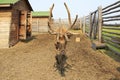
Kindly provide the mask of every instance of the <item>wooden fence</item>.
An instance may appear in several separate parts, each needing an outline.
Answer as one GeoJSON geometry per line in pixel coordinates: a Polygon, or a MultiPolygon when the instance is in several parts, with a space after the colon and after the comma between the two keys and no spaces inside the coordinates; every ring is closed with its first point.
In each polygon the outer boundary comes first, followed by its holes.
{"type": "Polygon", "coordinates": [[[93,40],[96,40],[101,43],[105,43],[109,49],[116,53],[120,54],[120,0],[104,8],[101,7],[103,6],[99,6],[98,9],[93,12],[91,12],[88,16],[84,16],[84,17],[80,19],[81,26],[80,26],[82,29],[83,33],[84,33],[90,38],[93,40]]]}

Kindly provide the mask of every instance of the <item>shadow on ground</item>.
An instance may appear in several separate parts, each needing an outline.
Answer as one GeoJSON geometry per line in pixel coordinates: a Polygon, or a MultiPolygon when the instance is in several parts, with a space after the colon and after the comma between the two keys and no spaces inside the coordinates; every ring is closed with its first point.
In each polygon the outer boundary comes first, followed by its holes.
{"type": "Polygon", "coordinates": [[[19,40],[25,43],[27,43],[35,39],[37,39],[36,36],[33,36],[24,40],[19,40]]]}
{"type": "Polygon", "coordinates": [[[69,70],[71,68],[71,64],[70,66],[66,61],[68,57],[64,54],[57,54],[55,57],[56,61],[54,65],[55,69],[56,68],[55,72],[56,71],[58,70],[59,74],[63,77],[65,76],[65,71],[66,73],[68,69],[69,70]]]}

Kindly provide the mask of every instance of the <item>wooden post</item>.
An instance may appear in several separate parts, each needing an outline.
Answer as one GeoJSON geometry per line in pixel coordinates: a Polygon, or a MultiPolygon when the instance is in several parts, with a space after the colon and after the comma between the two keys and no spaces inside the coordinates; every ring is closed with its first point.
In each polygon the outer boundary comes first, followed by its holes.
{"type": "Polygon", "coordinates": [[[102,42],[102,6],[98,7],[98,41],[101,42],[102,42]]]}
{"type": "Polygon", "coordinates": [[[30,23],[31,35],[32,37],[32,13],[30,11],[30,23]]]}
{"type": "Polygon", "coordinates": [[[37,29],[37,33],[39,33],[39,19],[37,19],[37,24],[36,24],[38,31],[37,29]]]}
{"type": "Polygon", "coordinates": [[[86,20],[84,19],[86,19],[84,15],[83,26],[83,34],[85,34],[85,26],[86,22],[85,24],[86,20]]]}
{"type": "MultiPolygon", "coordinates": [[[[95,39],[97,39],[97,35],[98,29],[98,18],[95,18],[95,39]]],[[[96,14],[97,16],[97,11],[96,14]]]]}
{"type": "Polygon", "coordinates": [[[92,14],[90,12],[89,17],[90,17],[89,20],[89,37],[92,38],[92,14]]]}
{"type": "Polygon", "coordinates": [[[27,21],[27,11],[21,11],[20,16],[20,24],[19,35],[19,39],[21,39],[25,40],[27,37],[26,38],[26,33],[27,29],[26,31],[27,23],[26,25],[27,21]]]}
{"type": "Polygon", "coordinates": [[[82,27],[82,19],[80,19],[80,30],[82,27]]]}
{"type": "Polygon", "coordinates": [[[94,21],[93,26],[93,39],[96,39],[96,34],[97,36],[96,31],[97,22],[96,19],[96,11],[94,14],[94,18],[93,21],[94,19],[93,23],[94,21]]]}

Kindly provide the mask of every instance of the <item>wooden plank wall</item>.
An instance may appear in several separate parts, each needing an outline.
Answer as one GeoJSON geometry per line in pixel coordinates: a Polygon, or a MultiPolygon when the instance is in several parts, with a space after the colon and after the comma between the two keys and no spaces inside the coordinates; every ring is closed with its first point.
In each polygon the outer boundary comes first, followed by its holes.
{"type": "Polygon", "coordinates": [[[11,12],[7,11],[0,11],[0,48],[8,48],[9,46],[9,36],[11,23],[11,16],[12,16],[11,12]]]}
{"type": "Polygon", "coordinates": [[[48,32],[48,18],[32,18],[32,30],[33,34],[36,33],[40,34],[38,33],[44,33],[48,32]]]}

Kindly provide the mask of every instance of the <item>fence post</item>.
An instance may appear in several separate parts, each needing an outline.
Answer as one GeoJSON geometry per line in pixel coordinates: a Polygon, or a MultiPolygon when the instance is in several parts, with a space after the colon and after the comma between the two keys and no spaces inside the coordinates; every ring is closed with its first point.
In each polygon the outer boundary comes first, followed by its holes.
{"type": "Polygon", "coordinates": [[[92,14],[90,12],[89,17],[89,38],[92,38],[92,14]]]}
{"type": "Polygon", "coordinates": [[[37,33],[39,33],[39,19],[37,19],[37,25],[36,23],[37,29],[37,33]]]}
{"type": "Polygon", "coordinates": [[[102,6],[99,6],[98,9],[98,41],[101,42],[102,42],[102,6]]]}
{"type": "Polygon", "coordinates": [[[82,27],[82,19],[80,17],[80,30],[82,27]]]}
{"type": "Polygon", "coordinates": [[[85,17],[84,15],[83,24],[83,34],[85,34],[85,23],[86,25],[85,21],[86,23],[85,17]]]}
{"type": "Polygon", "coordinates": [[[93,39],[96,39],[97,34],[96,31],[97,24],[96,17],[97,10],[94,14],[94,18],[93,21],[94,19],[93,23],[94,21],[93,26],[93,39]]]}

